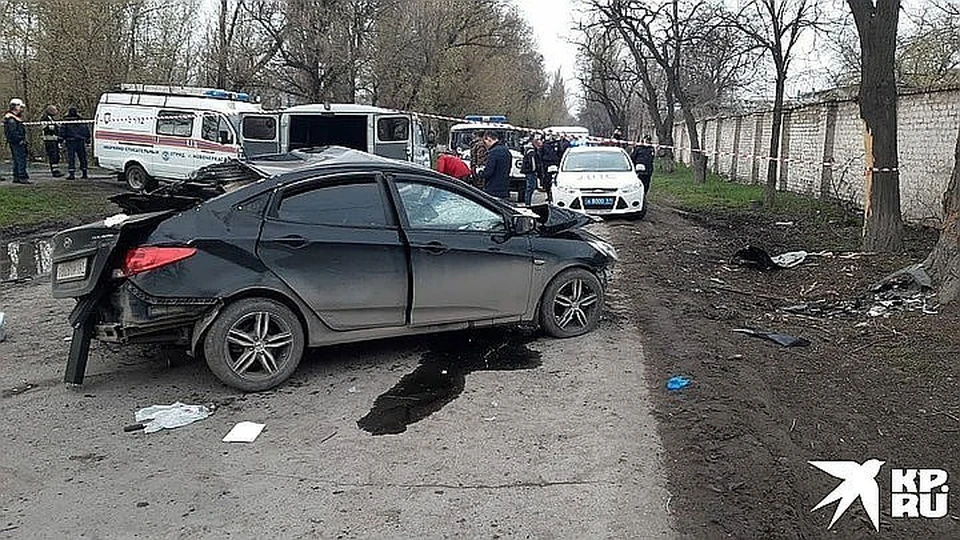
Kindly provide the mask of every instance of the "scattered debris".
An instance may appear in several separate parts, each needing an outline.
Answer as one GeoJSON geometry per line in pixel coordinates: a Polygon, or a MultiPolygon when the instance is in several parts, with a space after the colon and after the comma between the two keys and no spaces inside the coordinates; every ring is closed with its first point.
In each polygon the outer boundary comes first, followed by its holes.
{"type": "Polygon", "coordinates": [[[878,293],[889,291],[912,292],[912,293],[919,292],[928,291],[933,288],[933,283],[931,278],[921,265],[923,264],[918,264],[900,270],[886,277],[873,285],[870,289],[871,292],[878,293]]]}
{"type": "Polygon", "coordinates": [[[804,251],[799,251],[784,253],[775,257],[771,257],[767,251],[755,246],[748,246],[740,250],[734,255],[734,262],[742,266],[763,270],[789,269],[798,266],[804,262],[809,254],[804,251]]]}
{"type": "Polygon", "coordinates": [[[358,390],[357,390],[356,386],[353,386],[348,389],[348,393],[357,393],[358,390]]]}
{"type": "Polygon", "coordinates": [[[666,386],[667,390],[673,391],[677,391],[682,389],[690,385],[692,381],[690,378],[682,376],[674,376],[667,381],[666,386]]]}
{"type": "MultiPolygon", "coordinates": [[[[171,405],[156,405],[142,409],[136,412],[135,419],[138,424],[124,428],[124,431],[141,424],[145,433],[150,433],[165,429],[175,429],[206,418],[211,414],[207,407],[196,405],[188,405],[180,402],[176,402],[171,405]]],[[[135,429],[128,430],[135,431],[135,429]]]]}
{"type": "Polygon", "coordinates": [[[783,221],[779,222],[774,223],[776,226],[791,227],[795,225],[795,222],[791,221],[783,221]]]}
{"type": "Polygon", "coordinates": [[[5,321],[5,314],[2,312],[0,312],[0,342],[4,342],[6,338],[5,321]]]}
{"type": "Polygon", "coordinates": [[[739,328],[732,331],[744,334],[774,342],[785,347],[805,347],[810,345],[809,341],[803,338],[799,338],[784,334],[773,332],[769,332],[746,328],[739,328]]]}
{"type": "Polygon", "coordinates": [[[242,442],[249,443],[254,442],[263,430],[266,425],[252,422],[243,421],[236,424],[226,435],[221,442],[242,442]]]}

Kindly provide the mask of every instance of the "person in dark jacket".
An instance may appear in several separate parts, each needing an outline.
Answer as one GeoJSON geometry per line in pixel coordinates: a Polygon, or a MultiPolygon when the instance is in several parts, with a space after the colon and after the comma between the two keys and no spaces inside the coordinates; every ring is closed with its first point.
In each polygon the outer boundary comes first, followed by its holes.
{"type": "Polygon", "coordinates": [[[638,165],[643,165],[643,170],[637,172],[639,178],[644,186],[645,193],[649,192],[654,165],[654,147],[651,141],[651,137],[647,134],[634,148],[631,154],[631,157],[635,167],[638,165]]]}
{"type": "Polygon", "coordinates": [[[59,114],[57,107],[53,105],[49,105],[45,110],[44,114],[40,118],[42,125],[42,129],[41,133],[45,151],[49,163],[52,176],[57,177],[63,176],[59,168],[60,158],[60,127],[56,118],[59,114]]]}
{"type": "Polygon", "coordinates": [[[75,176],[77,161],[79,161],[82,179],[88,179],[88,164],[86,146],[90,138],[90,129],[88,123],[81,118],[76,107],[70,107],[67,114],[64,118],[64,123],[61,128],[61,134],[66,144],[68,168],[67,180],[74,180],[75,176]]]}
{"type": "Polygon", "coordinates": [[[10,101],[9,108],[4,117],[4,133],[12,154],[13,166],[13,182],[21,184],[31,184],[27,171],[27,135],[22,116],[25,105],[22,100],[15,98],[10,101]]]}
{"type": "Polygon", "coordinates": [[[484,135],[483,139],[488,151],[486,162],[481,174],[484,184],[484,191],[492,196],[504,199],[509,199],[509,178],[512,160],[510,152],[500,141],[495,131],[487,131],[484,135]]]}
{"type": "Polygon", "coordinates": [[[521,166],[520,172],[526,176],[526,191],[524,199],[529,207],[532,203],[533,195],[544,176],[544,170],[542,164],[541,152],[543,145],[542,139],[538,136],[532,136],[530,145],[525,150],[521,166]]]}

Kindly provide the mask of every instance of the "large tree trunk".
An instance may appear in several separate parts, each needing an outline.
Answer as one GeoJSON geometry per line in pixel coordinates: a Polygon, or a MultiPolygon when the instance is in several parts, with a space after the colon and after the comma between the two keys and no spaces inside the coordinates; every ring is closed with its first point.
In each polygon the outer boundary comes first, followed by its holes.
{"type": "Polygon", "coordinates": [[[955,153],[955,159],[953,171],[949,185],[943,197],[944,219],[938,243],[928,257],[924,265],[930,274],[939,284],[939,303],[946,304],[952,302],[960,293],[960,132],[958,137],[955,153]]]}
{"type": "Polygon", "coordinates": [[[764,204],[768,208],[772,207],[775,203],[778,181],[781,134],[783,119],[786,68],[778,68],[778,72],[775,90],[775,98],[772,116],[772,123],[770,136],[767,169],[767,175],[764,204]]]}
{"type": "Polygon", "coordinates": [[[864,144],[866,157],[863,244],[865,251],[894,252],[903,249],[899,183],[897,131],[897,89],[894,69],[897,27],[900,5],[900,0],[878,0],[875,8],[872,0],[848,0],[854,15],[861,41],[862,72],[859,102],[861,118],[864,122],[864,144]]]}
{"type": "Polygon", "coordinates": [[[687,106],[681,105],[681,110],[684,121],[690,140],[692,166],[694,175],[694,180],[696,184],[702,184],[706,182],[707,158],[702,148],[695,118],[690,110],[687,106]]]}

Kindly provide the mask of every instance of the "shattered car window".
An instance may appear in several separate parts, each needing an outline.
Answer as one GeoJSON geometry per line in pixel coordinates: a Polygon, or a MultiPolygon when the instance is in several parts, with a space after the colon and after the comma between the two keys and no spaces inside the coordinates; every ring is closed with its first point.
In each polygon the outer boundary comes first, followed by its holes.
{"type": "Polygon", "coordinates": [[[501,215],[461,195],[431,185],[415,183],[398,182],[398,190],[412,228],[448,230],[497,232],[505,230],[504,220],[501,215]]]}

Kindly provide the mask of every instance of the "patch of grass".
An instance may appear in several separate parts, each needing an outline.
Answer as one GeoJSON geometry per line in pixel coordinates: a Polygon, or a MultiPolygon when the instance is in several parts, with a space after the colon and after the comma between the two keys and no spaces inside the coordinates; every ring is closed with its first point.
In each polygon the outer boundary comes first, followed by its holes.
{"type": "Polygon", "coordinates": [[[692,169],[678,163],[673,173],[658,172],[654,174],[650,197],[654,203],[674,207],[693,212],[738,211],[752,211],[765,214],[786,215],[819,215],[830,219],[855,217],[849,212],[832,203],[794,193],[778,192],[775,205],[770,209],[763,206],[764,186],[732,182],[709,172],[706,183],[699,185],[694,182],[692,169]]]}
{"type": "Polygon", "coordinates": [[[14,229],[22,229],[38,227],[46,223],[55,224],[69,223],[97,219],[117,212],[118,208],[108,200],[109,196],[117,192],[117,188],[91,183],[77,183],[65,182],[50,182],[26,186],[14,186],[7,184],[0,184],[0,231],[14,229]]]}

